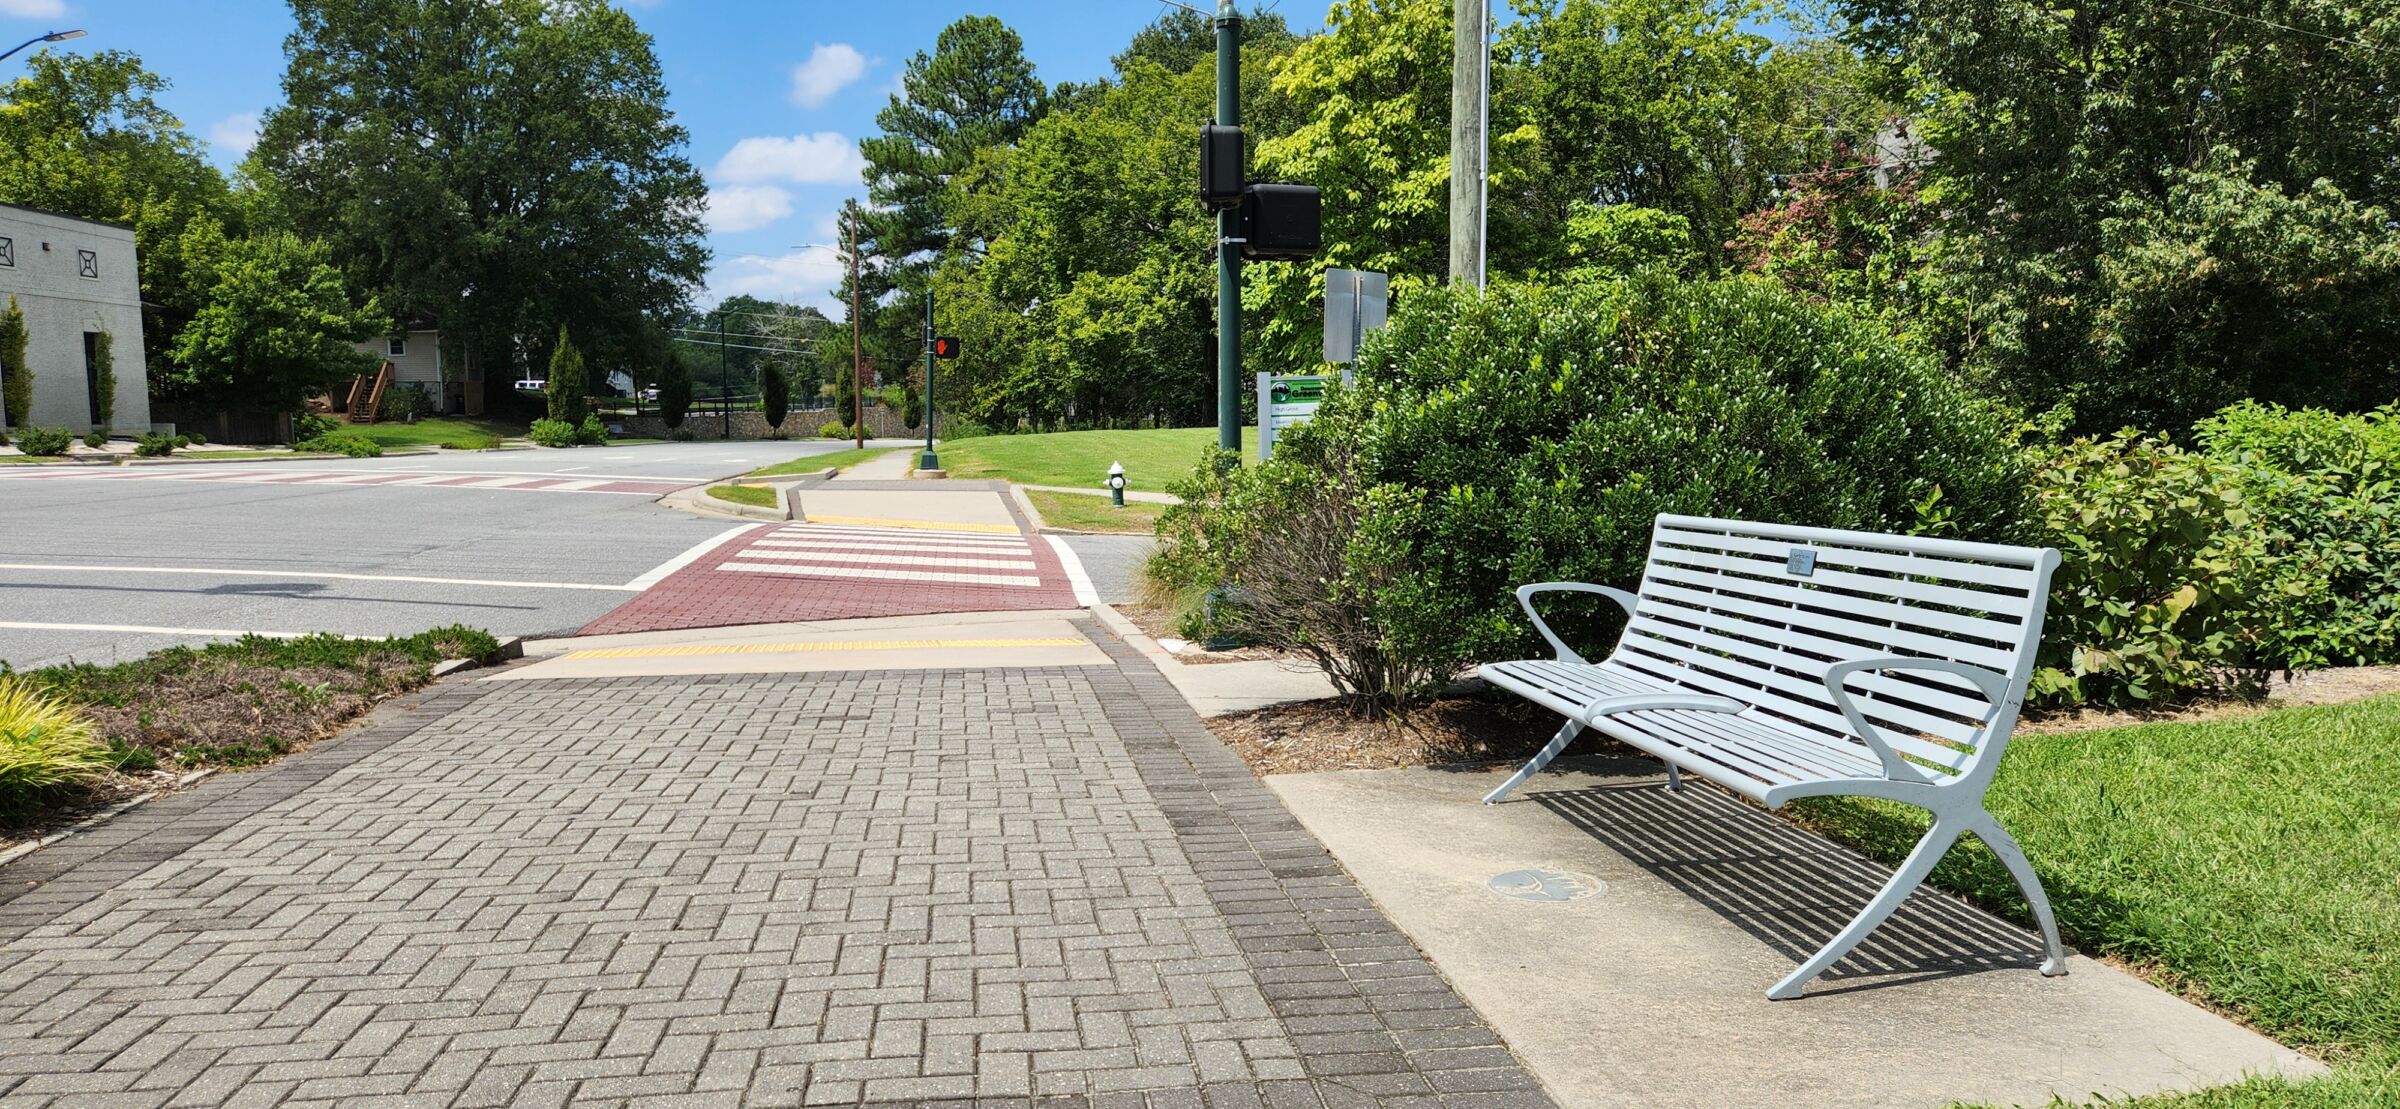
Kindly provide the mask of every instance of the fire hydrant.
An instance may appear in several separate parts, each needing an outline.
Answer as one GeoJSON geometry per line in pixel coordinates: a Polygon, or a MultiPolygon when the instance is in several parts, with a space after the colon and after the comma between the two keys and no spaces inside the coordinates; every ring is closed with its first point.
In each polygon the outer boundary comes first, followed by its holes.
{"type": "Polygon", "coordinates": [[[1109,487],[1113,506],[1119,508],[1125,507],[1124,491],[1126,486],[1125,470],[1120,462],[1113,462],[1108,472],[1107,483],[1109,487]]]}

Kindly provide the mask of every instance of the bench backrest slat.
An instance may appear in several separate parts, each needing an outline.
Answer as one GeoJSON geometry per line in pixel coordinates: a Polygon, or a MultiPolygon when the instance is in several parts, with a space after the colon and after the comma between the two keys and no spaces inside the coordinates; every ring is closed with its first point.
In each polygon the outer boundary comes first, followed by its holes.
{"type": "Polygon", "coordinates": [[[1835,742],[1858,743],[1823,685],[1824,672],[1836,662],[1885,654],[1947,659],[1993,669],[2011,678],[2009,703],[1995,709],[1971,683],[1955,675],[1903,670],[1855,675],[1848,684],[1860,709],[1896,750],[1937,777],[1960,771],[1995,713],[2012,720],[2032,666],[2055,550],[1679,516],[1658,518],[1636,613],[1610,665],[1736,698],[1835,742]]]}

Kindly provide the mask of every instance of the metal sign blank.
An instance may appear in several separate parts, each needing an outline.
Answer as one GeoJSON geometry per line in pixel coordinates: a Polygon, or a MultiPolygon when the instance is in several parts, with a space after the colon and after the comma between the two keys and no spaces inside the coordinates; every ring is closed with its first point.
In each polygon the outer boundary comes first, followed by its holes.
{"type": "Polygon", "coordinates": [[[1326,301],[1323,349],[1325,361],[1333,363],[1352,363],[1365,332],[1385,327],[1388,311],[1389,275],[1382,272],[1337,268],[1326,271],[1326,301]]]}

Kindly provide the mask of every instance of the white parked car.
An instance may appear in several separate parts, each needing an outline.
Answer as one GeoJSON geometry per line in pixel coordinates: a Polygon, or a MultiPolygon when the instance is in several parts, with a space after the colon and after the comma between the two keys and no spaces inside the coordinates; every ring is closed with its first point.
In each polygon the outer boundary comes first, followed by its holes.
{"type": "Polygon", "coordinates": [[[545,391],[547,387],[547,381],[527,378],[515,382],[514,389],[521,391],[545,391]]]}

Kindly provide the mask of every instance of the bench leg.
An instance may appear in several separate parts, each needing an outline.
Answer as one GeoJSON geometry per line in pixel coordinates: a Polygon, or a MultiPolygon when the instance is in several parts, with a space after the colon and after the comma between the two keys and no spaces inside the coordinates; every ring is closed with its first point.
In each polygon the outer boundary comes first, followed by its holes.
{"type": "Polygon", "coordinates": [[[1481,800],[1486,804],[1495,804],[1504,799],[1515,789],[1551,762],[1580,732],[1584,726],[1581,722],[1571,719],[1566,721],[1544,748],[1522,768],[1481,800]]]}
{"type": "Polygon", "coordinates": [[[1970,829],[1969,820],[1937,815],[1933,825],[1866,908],[1823,948],[1766,993],[1770,1000],[1786,1000],[1801,997],[1805,984],[1848,953],[1887,919],[1926,877],[1962,832],[1970,829]]]}
{"type": "Polygon", "coordinates": [[[1668,790],[1675,792],[1681,792],[1685,789],[1679,768],[1673,762],[1664,762],[1668,775],[1668,790]]]}
{"type": "Polygon", "coordinates": [[[2067,974],[2065,956],[2052,910],[2037,876],[2017,843],[1987,812],[1971,829],[1997,856],[2015,879],[2026,899],[2044,942],[2046,958],[2040,969],[2046,977],[2067,974]]]}

